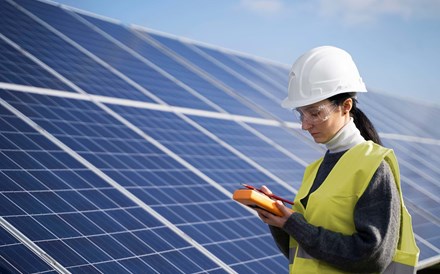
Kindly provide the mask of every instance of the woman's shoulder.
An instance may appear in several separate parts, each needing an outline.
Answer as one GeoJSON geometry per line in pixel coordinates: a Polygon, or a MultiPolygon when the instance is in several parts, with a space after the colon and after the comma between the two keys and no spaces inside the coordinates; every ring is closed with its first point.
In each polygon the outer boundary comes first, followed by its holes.
{"type": "Polygon", "coordinates": [[[366,191],[371,193],[375,193],[375,195],[389,195],[395,191],[393,191],[396,187],[394,177],[389,164],[386,160],[382,160],[374,174],[368,187],[366,191]]]}

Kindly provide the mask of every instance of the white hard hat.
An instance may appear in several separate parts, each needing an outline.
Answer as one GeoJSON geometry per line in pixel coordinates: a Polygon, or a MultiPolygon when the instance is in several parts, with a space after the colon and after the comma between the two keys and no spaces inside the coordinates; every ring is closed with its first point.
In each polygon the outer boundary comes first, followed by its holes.
{"type": "Polygon", "coordinates": [[[298,58],[292,67],[289,75],[288,96],[281,104],[283,108],[291,109],[312,104],[328,98],[338,94],[350,92],[367,92],[365,85],[351,56],[344,50],[331,46],[321,46],[310,50],[298,58]]]}

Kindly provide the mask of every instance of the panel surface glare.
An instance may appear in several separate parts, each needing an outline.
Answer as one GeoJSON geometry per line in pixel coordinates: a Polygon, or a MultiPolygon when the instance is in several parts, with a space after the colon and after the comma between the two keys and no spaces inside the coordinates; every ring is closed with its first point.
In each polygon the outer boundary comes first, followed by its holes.
{"type": "Polygon", "coordinates": [[[130,99],[135,99],[145,101],[151,101],[149,98],[139,92],[134,88],[102,66],[98,64],[79,50],[13,6],[4,0],[0,0],[0,32],[8,38],[30,53],[53,69],[59,74],[66,78],[87,92],[94,94],[116,96],[120,96],[124,95],[130,99]]]}
{"type": "MultiPolygon", "coordinates": [[[[208,105],[192,95],[181,86],[152,67],[137,58],[125,50],[115,44],[88,26],[78,20],[71,15],[57,7],[41,3],[37,1],[20,0],[16,2],[26,4],[26,8],[77,43],[97,56],[132,80],[168,103],[174,105],[199,109],[214,110],[208,105]],[[75,24],[75,28],[70,27],[75,24]]],[[[121,93],[121,95],[100,93],[103,95],[118,97],[122,97],[126,94],[131,97],[131,93],[121,93]]],[[[137,99],[142,101],[142,98],[137,99]]]]}
{"type": "MultiPolygon", "coordinates": [[[[89,16],[81,15],[86,19],[126,45],[139,54],[184,83],[197,93],[200,94],[225,110],[229,113],[257,117],[261,116],[252,110],[239,102],[224,91],[199,75],[186,66],[178,62],[167,55],[162,51],[152,45],[145,40],[131,32],[125,27],[101,20],[89,16]]],[[[166,95],[166,93],[154,93],[158,96],[162,98],[166,101],[174,105],[181,105],[182,96],[186,96],[184,92],[180,96],[172,94],[166,95]],[[171,98],[170,95],[177,98],[171,98]]]]}
{"type": "Polygon", "coordinates": [[[33,61],[23,55],[5,41],[0,39],[0,82],[24,85],[68,91],[72,91],[70,87],[63,83],[61,81],[38,65],[33,61]]]}
{"type": "MultiPolygon", "coordinates": [[[[192,49],[187,47],[183,42],[174,40],[161,36],[150,33],[141,32],[141,34],[150,36],[159,41],[164,45],[171,48],[174,51],[185,58],[191,63],[197,66],[218,81],[219,81],[240,96],[253,103],[257,108],[261,109],[282,120],[287,120],[290,118],[289,111],[285,110],[280,107],[280,101],[277,99],[271,99],[264,95],[250,84],[239,78],[232,72],[219,65],[211,60],[207,59],[203,56],[196,52],[194,54],[192,49]],[[169,43],[170,39],[173,42],[169,43]]],[[[246,79],[252,82],[253,78],[246,79]]]]}

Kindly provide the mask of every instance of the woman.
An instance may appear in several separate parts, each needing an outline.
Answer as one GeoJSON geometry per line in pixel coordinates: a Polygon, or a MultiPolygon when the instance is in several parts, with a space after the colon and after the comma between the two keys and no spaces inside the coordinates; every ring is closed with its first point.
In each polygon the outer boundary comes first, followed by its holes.
{"type": "MultiPolygon", "coordinates": [[[[316,143],[324,144],[328,150],[323,157],[306,168],[302,184],[295,198],[295,203],[292,210],[277,200],[277,206],[285,216],[279,217],[261,209],[257,209],[259,217],[268,224],[274,239],[282,253],[289,259],[291,273],[414,273],[419,251],[415,243],[409,214],[403,204],[400,188],[400,179],[397,161],[392,150],[382,147],[379,136],[370,121],[357,106],[356,92],[367,92],[365,86],[351,57],[346,51],[333,47],[325,46],[312,49],[300,57],[294,64],[290,74],[288,96],[283,102],[282,106],[293,110],[297,113],[302,124],[302,129],[308,131],[316,143]]],[[[270,190],[263,185],[262,190],[268,194],[270,190]]]]}

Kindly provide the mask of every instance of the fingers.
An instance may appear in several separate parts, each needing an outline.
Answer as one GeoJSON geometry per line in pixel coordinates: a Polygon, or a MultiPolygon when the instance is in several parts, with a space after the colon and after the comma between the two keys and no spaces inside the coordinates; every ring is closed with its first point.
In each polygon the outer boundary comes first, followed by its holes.
{"type": "Polygon", "coordinates": [[[257,208],[256,210],[260,219],[265,223],[267,223],[268,220],[270,216],[268,215],[271,214],[266,211],[261,209],[259,209],[257,208]]]}
{"type": "Polygon", "coordinates": [[[283,217],[287,217],[291,215],[293,212],[290,208],[286,207],[281,201],[277,200],[276,203],[277,208],[283,213],[283,217]]]}
{"type": "Polygon", "coordinates": [[[262,221],[263,222],[268,225],[274,226],[278,226],[278,221],[279,217],[275,215],[271,214],[271,213],[261,209],[256,209],[256,210],[258,213],[258,215],[262,221]]]}
{"type": "Polygon", "coordinates": [[[279,208],[277,209],[281,209],[280,210],[285,208],[285,206],[281,201],[277,200],[275,202],[277,207],[279,208]]]}
{"type": "Polygon", "coordinates": [[[292,210],[286,207],[279,201],[277,201],[277,207],[284,213],[283,216],[277,216],[265,210],[258,208],[255,209],[257,212],[260,219],[265,223],[269,225],[282,228],[287,220],[293,212],[292,210]]]}
{"type": "Polygon", "coordinates": [[[255,209],[257,212],[259,217],[262,219],[266,218],[266,215],[263,213],[266,211],[257,208],[255,209]]]}
{"type": "Polygon", "coordinates": [[[272,192],[268,189],[270,188],[267,188],[264,184],[261,188],[261,191],[262,189],[263,193],[268,194],[272,194],[272,192]]]}

